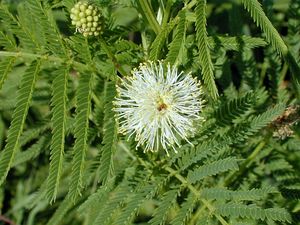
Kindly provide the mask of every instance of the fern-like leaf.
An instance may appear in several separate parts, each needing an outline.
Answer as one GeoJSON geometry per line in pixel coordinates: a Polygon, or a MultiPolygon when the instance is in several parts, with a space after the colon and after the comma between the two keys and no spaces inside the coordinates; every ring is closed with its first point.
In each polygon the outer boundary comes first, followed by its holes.
{"type": "Polygon", "coordinates": [[[251,121],[251,130],[253,131],[257,131],[266,126],[272,121],[282,114],[284,112],[285,108],[285,104],[278,104],[273,107],[267,110],[267,111],[256,117],[251,121]]]}
{"type": "Polygon", "coordinates": [[[300,185],[299,185],[295,187],[291,186],[293,187],[282,188],[281,187],[280,192],[285,198],[292,199],[296,199],[300,200],[300,185]]]}
{"type": "Polygon", "coordinates": [[[191,183],[195,183],[205,178],[206,177],[215,175],[220,173],[225,172],[229,170],[238,170],[238,163],[236,162],[240,161],[234,157],[227,157],[229,158],[222,159],[200,167],[195,169],[195,170],[189,172],[188,175],[188,179],[191,183]]]}
{"type": "Polygon", "coordinates": [[[169,211],[175,203],[178,195],[179,194],[179,190],[177,189],[173,189],[164,194],[161,201],[159,205],[154,212],[153,217],[150,221],[149,221],[151,225],[159,225],[164,224],[164,223],[167,218],[169,211]]]}
{"type": "Polygon", "coordinates": [[[272,221],[291,222],[291,217],[289,213],[284,209],[280,208],[270,208],[264,209],[259,207],[255,205],[245,205],[238,203],[231,203],[231,202],[219,206],[217,207],[216,212],[224,216],[229,216],[233,218],[238,218],[238,217],[263,220],[267,219],[272,221]]]}
{"type": "Polygon", "coordinates": [[[186,19],[185,10],[184,10],[179,13],[179,17],[180,19],[175,32],[175,36],[173,40],[170,44],[169,47],[169,51],[167,56],[166,61],[170,62],[173,66],[174,63],[175,65],[178,60],[181,53],[184,47],[184,43],[186,28],[186,19]]]}
{"type": "Polygon", "coordinates": [[[167,37],[171,31],[174,27],[175,26],[175,22],[174,20],[167,24],[162,28],[160,32],[156,37],[151,46],[150,50],[149,59],[153,61],[156,60],[160,59],[160,54],[161,56],[162,49],[167,37]]]}
{"type": "Polygon", "coordinates": [[[182,204],[179,210],[179,211],[176,216],[171,222],[172,225],[185,225],[187,220],[188,220],[191,215],[197,201],[197,197],[192,193],[191,192],[184,203],[182,203],[182,204]]]}
{"type": "Polygon", "coordinates": [[[204,83],[206,86],[210,94],[213,99],[216,99],[218,95],[218,92],[214,79],[213,69],[214,70],[209,48],[206,27],[206,0],[199,0],[196,7],[195,11],[196,15],[196,36],[198,44],[199,52],[199,60],[202,70],[203,77],[204,83]]]}
{"type": "Polygon", "coordinates": [[[150,53],[149,56],[150,60],[155,60],[159,59],[162,48],[163,45],[165,41],[168,34],[168,29],[164,28],[166,29],[162,29],[160,33],[157,36],[153,42],[150,49],[150,53]]]}
{"type": "Polygon", "coordinates": [[[74,200],[80,193],[82,186],[82,179],[84,169],[85,157],[87,149],[87,145],[89,122],[89,118],[91,103],[90,104],[91,98],[91,94],[92,74],[82,74],[79,81],[79,85],[77,91],[77,107],[76,112],[77,114],[75,120],[75,129],[74,133],[76,140],[75,139],[74,151],[73,164],[71,177],[70,190],[70,197],[74,200]]]}
{"type": "Polygon", "coordinates": [[[16,44],[14,38],[11,36],[9,36],[5,34],[1,31],[0,32],[0,46],[4,47],[4,49],[10,51],[8,50],[12,50],[16,49],[16,44]]]}
{"type": "Polygon", "coordinates": [[[224,49],[228,51],[230,50],[239,51],[251,49],[259,47],[263,47],[267,45],[267,43],[264,39],[256,37],[253,37],[244,35],[242,36],[232,37],[228,37],[218,36],[208,37],[208,41],[209,45],[211,48],[215,48],[220,46],[224,48],[224,49]]]}
{"type": "Polygon", "coordinates": [[[216,112],[215,113],[215,118],[217,119],[216,123],[220,126],[224,126],[229,125],[231,124],[233,120],[241,116],[247,112],[252,106],[252,104],[254,101],[254,97],[252,92],[249,92],[244,96],[240,98],[234,99],[220,106],[216,112]]]}
{"type": "Polygon", "coordinates": [[[104,109],[104,132],[103,143],[104,145],[102,149],[102,153],[99,170],[100,172],[99,176],[102,181],[107,182],[107,181],[111,176],[112,178],[114,166],[113,165],[113,155],[116,149],[117,135],[116,125],[114,116],[113,107],[113,103],[112,103],[115,96],[116,95],[115,84],[111,82],[107,82],[106,85],[105,89],[106,97],[106,103],[104,109]]]}
{"type": "Polygon", "coordinates": [[[73,206],[73,202],[69,200],[69,198],[67,195],[63,201],[62,201],[57,209],[48,222],[47,225],[54,225],[61,224],[62,220],[64,219],[64,217],[71,208],[73,206]]]}
{"type": "Polygon", "coordinates": [[[278,32],[274,27],[270,21],[265,14],[262,8],[260,3],[256,0],[241,0],[244,5],[244,6],[258,26],[262,29],[266,36],[266,38],[276,50],[280,53],[284,55],[286,55],[288,50],[286,45],[278,32]]]}
{"type": "Polygon", "coordinates": [[[40,62],[35,60],[26,71],[22,78],[21,82],[21,86],[18,92],[17,96],[16,107],[13,114],[11,124],[8,133],[7,142],[5,147],[0,156],[0,183],[1,185],[4,181],[13,162],[15,154],[19,147],[19,142],[21,134],[22,134],[23,128],[28,111],[31,102],[32,96],[36,81],[40,68],[40,62]]]}
{"type": "Polygon", "coordinates": [[[33,50],[37,48],[38,49],[40,49],[40,47],[37,42],[27,28],[23,27],[19,22],[9,11],[7,7],[2,4],[0,6],[0,19],[4,22],[2,23],[6,25],[11,32],[17,36],[21,44],[21,46],[27,49],[31,49],[33,50]]]}
{"type": "Polygon", "coordinates": [[[125,182],[123,183],[117,187],[113,195],[111,195],[111,198],[107,201],[106,202],[104,206],[103,205],[100,207],[103,207],[102,211],[99,213],[95,221],[94,225],[103,225],[110,221],[111,217],[115,211],[126,199],[131,190],[130,185],[129,187],[128,182],[125,182]]]}
{"type": "Polygon", "coordinates": [[[143,184],[143,186],[139,188],[139,190],[134,192],[133,194],[127,201],[126,207],[122,211],[114,221],[113,225],[126,224],[131,224],[132,220],[139,208],[147,199],[151,199],[154,195],[156,192],[157,188],[152,184],[147,184],[145,187],[143,184]]]}
{"type": "Polygon", "coordinates": [[[87,60],[91,61],[91,55],[88,42],[86,38],[85,38],[81,35],[74,35],[76,36],[72,36],[68,39],[66,39],[67,42],[73,50],[77,53],[77,57],[78,57],[84,62],[87,60]]]}
{"type": "Polygon", "coordinates": [[[3,84],[6,79],[9,72],[10,72],[15,61],[15,58],[14,57],[8,58],[0,62],[0,91],[1,89],[3,84]]]}
{"type": "Polygon", "coordinates": [[[257,200],[262,199],[268,195],[270,193],[280,193],[273,187],[268,187],[260,189],[242,190],[234,191],[223,188],[214,188],[204,189],[201,194],[202,197],[209,199],[214,199],[235,200],[257,200]]]}
{"type": "Polygon", "coordinates": [[[49,3],[44,3],[44,7],[42,6],[40,1],[36,0],[27,0],[26,4],[30,10],[29,11],[34,18],[36,18],[35,22],[39,25],[40,32],[43,32],[44,36],[46,39],[45,45],[53,54],[61,56],[67,56],[66,51],[62,41],[62,38],[60,34],[53,18],[52,19],[51,9],[45,7],[49,3]]]}
{"type": "Polygon", "coordinates": [[[42,136],[38,141],[29,148],[24,151],[20,152],[19,152],[16,154],[14,162],[12,166],[14,167],[15,166],[28,161],[32,159],[33,159],[39,155],[41,151],[45,148],[45,143],[49,141],[48,140],[45,136],[42,136]]]}
{"type": "Polygon", "coordinates": [[[278,104],[271,108],[270,108],[265,112],[257,116],[249,118],[249,122],[240,124],[235,128],[229,131],[229,135],[225,134],[223,138],[228,140],[231,144],[235,144],[243,141],[257,133],[260,130],[265,127],[284,112],[285,108],[285,104],[278,104]]]}
{"type": "Polygon", "coordinates": [[[53,107],[52,112],[52,122],[53,126],[52,135],[50,163],[49,174],[47,180],[47,197],[51,202],[55,201],[59,185],[59,183],[62,167],[64,151],[65,136],[66,124],[66,114],[67,92],[67,85],[69,69],[68,67],[66,68],[60,68],[53,74],[55,77],[52,84],[53,88],[53,95],[51,103],[53,107]]]}
{"type": "Polygon", "coordinates": [[[79,213],[82,215],[93,208],[96,208],[98,203],[100,202],[107,197],[108,199],[109,192],[112,191],[114,182],[116,180],[112,179],[104,186],[101,186],[97,191],[89,196],[86,201],[83,202],[78,209],[79,213]]]}

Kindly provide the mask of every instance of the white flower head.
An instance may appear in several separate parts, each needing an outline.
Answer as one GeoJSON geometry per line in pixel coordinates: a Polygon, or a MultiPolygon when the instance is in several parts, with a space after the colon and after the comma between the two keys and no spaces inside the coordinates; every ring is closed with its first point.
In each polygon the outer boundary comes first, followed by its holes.
{"type": "Polygon", "coordinates": [[[157,63],[149,62],[140,65],[138,69],[133,69],[131,77],[123,78],[121,82],[117,87],[118,94],[114,103],[115,107],[116,117],[119,122],[119,132],[130,135],[128,137],[134,136],[138,146],[144,146],[144,152],[150,151],[155,152],[161,147],[168,153],[168,148],[172,147],[176,153],[175,145],[180,146],[180,140],[184,139],[188,142],[187,138],[196,132],[195,122],[201,120],[200,112],[203,105],[203,100],[201,99],[202,91],[199,82],[189,74],[178,73],[176,66],[171,67],[169,63],[166,69],[162,62],[157,63]]]}

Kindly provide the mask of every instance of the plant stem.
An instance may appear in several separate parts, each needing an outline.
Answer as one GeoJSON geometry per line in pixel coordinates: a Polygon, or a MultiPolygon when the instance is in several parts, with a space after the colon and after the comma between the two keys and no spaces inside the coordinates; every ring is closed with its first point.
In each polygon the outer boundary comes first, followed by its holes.
{"type": "Polygon", "coordinates": [[[139,0],[138,2],[142,9],[151,27],[156,34],[159,34],[161,30],[161,28],[156,19],[153,13],[147,0],[139,0]]]}
{"type": "Polygon", "coordinates": [[[1,215],[0,216],[0,221],[2,221],[8,224],[12,225],[16,225],[13,221],[1,215]]]}
{"type": "Polygon", "coordinates": [[[288,64],[285,62],[281,71],[280,74],[278,84],[279,82],[280,86],[285,79],[288,69],[288,64]]]}
{"type": "Polygon", "coordinates": [[[248,167],[252,164],[256,157],[260,152],[266,144],[266,143],[267,142],[263,141],[259,143],[254,150],[248,157],[241,166],[239,170],[235,172],[230,175],[225,179],[224,186],[228,186],[238,177],[243,174],[248,167]]]}
{"type": "MultiPolygon", "coordinates": [[[[16,57],[32,59],[39,59],[51,61],[61,63],[63,63],[67,61],[63,59],[58,57],[52,56],[46,55],[48,54],[43,55],[31,53],[21,52],[14,52],[4,51],[0,51],[0,58],[1,56],[6,57],[16,57]]],[[[74,64],[73,65],[86,70],[89,70],[89,67],[86,65],[72,60],[71,59],[70,64],[74,64]]]]}
{"type": "MultiPolygon", "coordinates": [[[[210,204],[210,202],[202,198],[200,198],[201,196],[200,191],[199,191],[193,186],[182,176],[176,171],[169,167],[167,167],[163,168],[176,178],[184,185],[189,188],[192,192],[194,194],[195,194],[198,199],[201,200],[204,205],[208,208],[210,212],[214,212],[215,211],[214,207],[210,204]]],[[[212,214],[221,222],[222,225],[229,225],[222,216],[216,214],[212,214]]]]}
{"type": "Polygon", "coordinates": [[[192,0],[187,6],[188,9],[191,9],[193,6],[197,4],[197,0],[192,0]]]}
{"type": "Polygon", "coordinates": [[[172,1],[170,0],[168,0],[167,3],[166,7],[164,11],[163,19],[162,23],[162,27],[165,27],[169,19],[170,12],[172,4],[172,1]]]}

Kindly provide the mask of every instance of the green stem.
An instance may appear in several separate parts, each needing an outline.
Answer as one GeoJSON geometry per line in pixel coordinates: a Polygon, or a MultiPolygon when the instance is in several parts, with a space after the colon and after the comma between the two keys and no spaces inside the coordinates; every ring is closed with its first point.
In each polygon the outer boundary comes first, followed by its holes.
{"type": "Polygon", "coordinates": [[[265,78],[266,73],[267,71],[268,63],[265,61],[261,66],[260,81],[260,85],[262,85],[265,78]]]}
{"type": "Polygon", "coordinates": [[[280,74],[278,83],[281,84],[282,84],[282,83],[285,79],[286,73],[287,75],[288,68],[288,64],[285,62],[281,71],[280,74]]]}
{"type": "Polygon", "coordinates": [[[165,27],[169,19],[170,12],[172,4],[172,0],[168,0],[167,3],[166,7],[164,11],[164,14],[162,23],[162,27],[165,27]]]}
{"type": "MultiPolygon", "coordinates": [[[[63,63],[67,61],[63,59],[58,57],[52,56],[46,55],[48,54],[43,55],[31,53],[21,52],[14,52],[4,51],[0,51],[0,58],[1,56],[6,57],[14,57],[19,58],[17,57],[23,58],[34,59],[39,59],[56,62],[61,63],[63,63]]],[[[71,64],[77,67],[79,67],[86,70],[90,70],[88,66],[78,62],[71,60],[70,63],[71,64]]]]}
{"type": "MultiPolygon", "coordinates": [[[[202,198],[201,199],[200,191],[199,191],[193,186],[182,176],[176,171],[169,167],[165,167],[164,169],[170,173],[170,174],[176,178],[184,185],[189,188],[192,193],[200,200],[201,200],[204,205],[208,208],[210,212],[214,212],[215,210],[215,209],[210,203],[210,202],[202,198]]],[[[212,214],[221,222],[222,225],[229,225],[222,216],[216,214],[212,214]]]]}
{"type": "Polygon", "coordinates": [[[239,170],[235,172],[230,175],[225,179],[224,186],[228,186],[237,178],[244,173],[247,168],[253,163],[256,158],[256,157],[260,152],[266,144],[266,143],[267,142],[263,141],[259,143],[254,150],[244,162],[241,166],[239,170]]]}
{"type": "Polygon", "coordinates": [[[197,0],[192,0],[187,6],[188,9],[191,9],[193,6],[197,4],[197,0]]]}
{"type": "MultiPolygon", "coordinates": [[[[111,51],[109,47],[103,39],[100,39],[100,42],[102,47],[106,53],[107,55],[113,63],[118,72],[124,77],[128,76],[127,75],[127,73],[117,61],[117,59],[116,59],[114,54],[111,51]]],[[[116,76],[115,79],[116,81],[116,76]]]]}
{"type": "Polygon", "coordinates": [[[140,5],[150,25],[153,30],[156,34],[159,34],[161,30],[161,28],[156,19],[153,13],[147,0],[139,0],[138,2],[140,5]]]}

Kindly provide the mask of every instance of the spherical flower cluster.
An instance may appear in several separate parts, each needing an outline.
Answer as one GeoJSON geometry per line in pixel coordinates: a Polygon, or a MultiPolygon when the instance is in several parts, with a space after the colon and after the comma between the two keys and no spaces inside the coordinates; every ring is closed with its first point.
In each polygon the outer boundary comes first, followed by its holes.
{"type": "Polygon", "coordinates": [[[203,106],[202,93],[201,87],[199,82],[189,74],[185,74],[182,72],[178,73],[177,68],[169,64],[165,67],[162,62],[156,63],[151,62],[140,65],[138,69],[133,70],[131,77],[125,77],[117,87],[117,96],[114,102],[115,107],[116,117],[119,123],[119,132],[129,135],[129,138],[134,135],[138,146],[144,146],[144,152],[150,151],[155,152],[162,148],[168,153],[168,148],[172,147],[176,153],[175,146],[180,146],[180,141],[183,139],[188,142],[187,138],[196,132],[195,123],[201,119],[200,112],[203,106]]]}
{"type": "Polygon", "coordinates": [[[74,7],[71,9],[71,13],[70,17],[72,21],[72,25],[76,25],[76,31],[82,33],[85,37],[90,36],[98,36],[101,32],[101,27],[100,14],[98,8],[85,2],[81,2],[76,3],[74,7]]]}

